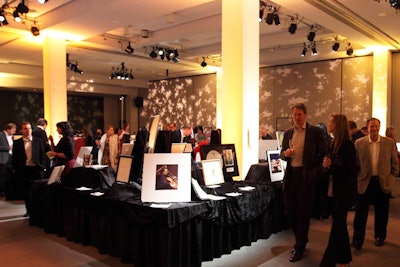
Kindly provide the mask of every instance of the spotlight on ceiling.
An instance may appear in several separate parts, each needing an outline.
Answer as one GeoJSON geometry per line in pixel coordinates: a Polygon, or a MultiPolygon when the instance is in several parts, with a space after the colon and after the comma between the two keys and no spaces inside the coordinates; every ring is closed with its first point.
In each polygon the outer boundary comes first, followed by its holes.
{"type": "Polygon", "coordinates": [[[266,22],[268,25],[272,25],[274,21],[274,13],[268,13],[266,17],[266,22]]]}
{"type": "Polygon", "coordinates": [[[289,33],[294,34],[295,34],[295,33],[297,29],[297,23],[295,21],[293,17],[292,16],[291,23],[288,29],[289,33]]]}
{"type": "Polygon", "coordinates": [[[0,27],[3,26],[8,25],[8,22],[5,15],[4,9],[0,9],[0,27]]]}
{"type": "Polygon", "coordinates": [[[178,50],[176,49],[174,49],[174,54],[173,61],[176,63],[180,61],[179,56],[178,50]]]}
{"type": "Polygon", "coordinates": [[[264,9],[260,9],[259,12],[259,22],[262,22],[264,14],[264,9]]]}
{"type": "Polygon", "coordinates": [[[315,38],[315,34],[316,35],[314,31],[310,31],[307,37],[308,41],[313,42],[315,38]]]}
{"type": "Polygon", "coordinates": [[[207,64],[205,60],[205,57],[203,57],[203,60],[200,65],[202,66],[200,67],[204,67],[203,68],[207,66],[207,64]]]}
{"type": "Polygon", "coordinates": [[[278,14],[274,13],[274,21],[275,25],[279,25],[280,23],[280,19],[278,14]]]}
{"type": "Polygon", "coordinates": [[[125,66],[123,62],[116,68],[112,67],[111,73],[110,74],[109,79],[113,79],[115,78],[121,80],[129,80],[134,79],[134,76],[132,72],[132,69],[129,71],[125,66]]]}
{"type": "Polygon", "coordinates": [[[156,54],[155,49],[153,46],[153,48],[149,55],[151,58],[156,58],[157,56],[157,52],[156,54]]]}
{"type": "Polygon", "coordinates": [[[14,21],[20,23],[22,20],[20,16],[19,15],[18,11],[16,9],[13,13],[14,21]]]}
{"type": "Polygon", "coordinates": [[[340,46],[339,42],[338,41],[334,41],[336,42],[332,45],[332,50],[334,51],[338,51],[338,50],[340,46]]]}
{"type": "Polygon", "coordinates": [[[21,14],[25,14],[29,12],[29,8],[23,3],[26,1],[22,0],[21,3],[20,2],[16,8],[16,11],[21,14]]]}
{"type": "Polygon", "coordinates": [[[304,45],[303,49],[301,53],[301,56],[304,57],[305,56],[307,52],[307,48],[305,42],[304,45]]]}
{"type": "Polygon", "coordinates": [[[66,57],[66,62],[67,62],[66,64],[67,66],[70,70],[80,74],[83,74],[83,70],[80,69],[78,63],[76,62],[75,64],[70,62],[69,59],[69,54],[67,54],[66,57]]]}
{"type": "Polygon", "coordinates": [[[39,36],[40,34],[40,30],[35,24],[31,26],[31,31],[34,37],[35,36],[39,36]]]}
{"type": "Polygon", "coordinates": [[[316,47],[316,46],[315,42],[314,42],[311,47],[312,55],[314,56],[318,54],[316,47]]]}
{"type": "Polygon", "coordinates": [[[129,43],[127,47],[125,48],[125,52],[129,53],[127,54],[132,54],[134,52],[134,48],[132,48],[130,40],[129,43]]]}
{"type": "Polygon", "coordinates": [[[48,2],[48,0],[37,0],[39,4],[44,4],[48,2]]]}
{"type": "Polygon", "coordinates": [[[350,43],[349,42],[346,50],[346,53],[348,56],[352,56],[354,51],[350,43]]]}

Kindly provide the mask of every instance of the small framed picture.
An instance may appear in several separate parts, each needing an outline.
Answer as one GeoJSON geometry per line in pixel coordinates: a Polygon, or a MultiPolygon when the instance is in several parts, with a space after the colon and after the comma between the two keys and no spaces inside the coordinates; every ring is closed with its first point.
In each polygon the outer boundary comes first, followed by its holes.
{"type": "Polygon", "coordinates": [[[133,165],[133,157],[131,156],[120,156],[119,158],[116,177],[116,182],[119,183],[129,183],[131,172],[133,165]]]}
{"type": "Polygon", "coordinates": [[[235,144],[214,144],[210,145],[204,145],[200,147],[201,151],[201,160],[207,160],[216,159],[220,160],[223,172],[224,177],[228,177],[239,176],[238,166],[237,161],[235,148],[235,144]]]}
{"type": "Polygon", "coordinates": [[[141,200],[144,202],[191,202],[191,153],[176,153],[172,154],[168,153],[155,153],[153,154],[145,154],[144,157],[143,172],[142,191],[141,200]]]}
{"type": "Polygon", "coordinates": [[[220,184],[225,182],[222,170],[222,167],[219,159],[212,159],[210,160],[203,160],[201,161],[202,165],[202,169],[204,182],[205,185],[209,185],[220,184]]]}
{"type": "Polygon", "coordinates": [[[282,181],[284,177],[284,166],[283,161],[280,157],[280,153],[279,149],[274,151],[267,151],[268,156],[269,168],[271,180],[271,182],[280,181],[282,181]]]}

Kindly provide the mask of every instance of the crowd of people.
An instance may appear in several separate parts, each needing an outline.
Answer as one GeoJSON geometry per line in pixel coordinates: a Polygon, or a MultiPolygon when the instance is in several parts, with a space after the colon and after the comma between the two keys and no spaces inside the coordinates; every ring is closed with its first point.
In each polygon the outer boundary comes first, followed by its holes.
{"type": "Polygon", "coordinates": [[[366,224],[370,205],[374,205],[374,231],[375,245],[379,247],[384,245],[387,234],[387,229],[389,210],[389,201],[394,184],[399,174],[399,153],[396,146],[395,129],[389,126],[384,137],[379,135],[380,127],[380,121],[377,117],[368,119],[366,125],[367,132],[358,129],[355,121],[349,121],[344,114],[334,114],[328,117],[327,127],[322,123],[316,126],[311,125],[306,121],[307,115],[307,107],[303,104],[297,104],[292,107],[293,127],[285,131],[282,145],[281,158],[287,161],[287,165],[283,184],[284,212],[295,237],[295,242],[289,258],[290,263],[302,260],[308,241],[308,234],[315,201],[319,203],[319,212],[325,219],[332,215],[332,224],[328,243],[320,263],[320,267],[348,266],[352,259],[351,247],[361,251],[366,232],[366,224]],[[353,225],[353,238],[351,243],[347,227],[347,214],[350,209],[355,209],[355,215],[353,225]]]}
{"type": "MultiPolygon", "coordinates": [[[[370,205],[374,205],[374,237],[376,247],[383,246],[386,238],[391,191],[399,174],[400,154],[396,146],[396,129],[392,127],[386,128],[386,136],[379,135],[381,121],[377,118],[371,118],[367,120],[365,129],[358,129],[356,123],[342,114],[331,114],[326,123],[319,123],[314,126],[307,122],[307,107],[303,104],[297,104],[292,107],[293,126],[284,132],[280,159],[287,161],[283,184],[284,213],[296,239],[289,259],[291,263],[302,259],[307,245],[311,218],[326,219],[332,216],[332,224],[328,243],[320,263],[320,267],[347,266],[352,260],[351,246],[358,250],[362,249],[366,232],[366,224],[370,205]],[[347,225],[347,213],[351,209],[355,209],[352,242],[350,240],[347,225]]],[[[23,122],[17,127],[23,138],[14,140],[13,136],[18,131],[15,123],[8,123],[0,134],[0,196],[4,196],[10,176],[20,181],[22,196],[25,201],[26,211],[28,217],[31,209],[30,197],[32,181],[50,176],[52,166],[65,165],[64,174],[68,173],[75,162],[75,152],[76,147],[74,132],[69,122],[65,121],[56,123],[57,131],[61,138],[55,146],[52,136],[46,136],[47,121],[43,118],[39,118],[33,130],[30,122],[23,122]]],[[[88,126],[83,127],[81,137],[85,146],[92,146],[93,162],[110,166],[116,171],[122,144],[132,142],[127,122],[119,131],[109,124],[104,134],[99,128],[94,135],[88,126]]],[[[178,128],[174,122],[164,125],[163,130],[171,131],[171,143],[192,143],[194,156],[199,153],[201,145],[214,144],[221,144],[221,130],[216,130],[206,133],[201,125],[194,128],[188,125],[178,128]]],[[[159,188],[174,188],[174,178],[169,181],[158,181],[159,188]]],[[[260,127],[260,139],[272,139],[266,128],[260,127]]],[[[161,166],[159,177],[167,179],[171,175],[166,175],[168,168],[161,166]]]]}

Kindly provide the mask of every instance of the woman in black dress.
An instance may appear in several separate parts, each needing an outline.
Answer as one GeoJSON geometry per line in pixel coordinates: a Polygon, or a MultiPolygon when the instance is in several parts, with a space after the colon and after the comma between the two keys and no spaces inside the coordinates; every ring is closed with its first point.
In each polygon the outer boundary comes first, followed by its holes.
{"type": "Polygon", "coordinates": [[[349,237],[347,227],[347,217],[348,209],[353,200],[356,195],[357,189],[356,179],[357,171],[357,163],[355,146],[351,140],[348,130],[348,124],[346,116],[341,114],[335,114],[330,116],[328,123],[328,132],[332,134],[334,138],[332,140],[328,155],[324,158],[322,165],[325,171],[331,174],[328,192],[329,196],[333,197],[334,203],[332,218],[332,225],[328,244],[320,264],[321,267],[347,266],[351,262],[352,258],[349,237]]]}
{"type": "Polygon", "coordinates": [[[50,155],[54,157],[53,162],[53,166],[58,166],[65,165],[65,168],[63,174],[67,174],[73,166],[74,152],[74,137],[72,128],[69,122],[64,121],[56,123],[57,131],[62,137],[54,148],[54,150],[49,152],[50,155]]]}

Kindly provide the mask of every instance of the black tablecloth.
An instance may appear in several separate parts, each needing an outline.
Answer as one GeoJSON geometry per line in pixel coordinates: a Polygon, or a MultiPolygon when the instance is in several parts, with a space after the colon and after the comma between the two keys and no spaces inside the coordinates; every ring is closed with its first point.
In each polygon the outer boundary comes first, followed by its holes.
{"type": "Polygon", "coordinates": [[[186,203],[173,203],[169,208],[163,209],[150,207],[150,203],[141,203],[140,198],[140,191],[129,185],[120,185],[105,189],[99,189],[106,194],[97,197],[89,194],[94,191],[78,191],[74,188],[59,184],[48,185],[43,181],[36,181],[33,186],[33,206],[30,218],[30,224],[42,227],[46,232],[65,236],[68,240],[94,246],[101,252],[120,257],[122,262],[132,262],[137,266],[200,266],[202,261],[208,261],[262,238],[268,238],[271,233],[279,231],[274,224],[271,203],[274,203],[275,189],[267,184],[259,185],[251,183],[257,189],[248,192],[238,188],[249,184],[249,182],[225,183],[213,193],[221,194],[225,192],[239,191],[243,194],[237,197],[228,197],[224,200],[218,201],[197,201],[186,203]]]}

